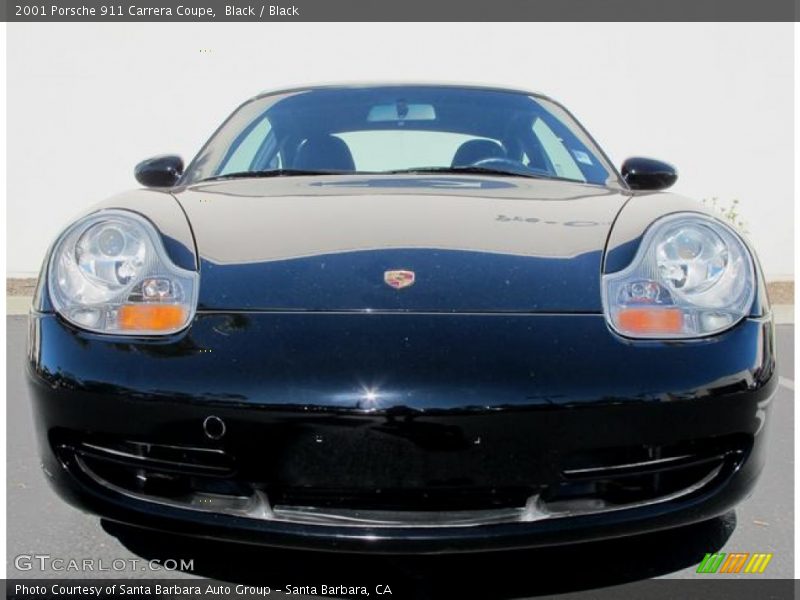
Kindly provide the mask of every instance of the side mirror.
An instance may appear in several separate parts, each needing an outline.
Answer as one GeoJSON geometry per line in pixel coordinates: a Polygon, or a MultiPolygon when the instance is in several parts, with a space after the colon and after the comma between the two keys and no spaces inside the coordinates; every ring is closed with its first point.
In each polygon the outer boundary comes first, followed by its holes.
{"type": "Polygon", "coordinates": [[[674,184],[678,177],[677,170],[670,164],[653,159],[638,157],[632,157],[624,161],[621,168],[622,177],[630,188],[636,190],[662,190],[668,188],[674,184]]]}
{"type": "Polygon", "coordinates": [[[163,155],[144,160],[135,166],[134,173],[136,180],[141,184],[147,187],[173,187],[183,172],[184,166],[183,161],[179,156],[171,155],[163,155]]]}

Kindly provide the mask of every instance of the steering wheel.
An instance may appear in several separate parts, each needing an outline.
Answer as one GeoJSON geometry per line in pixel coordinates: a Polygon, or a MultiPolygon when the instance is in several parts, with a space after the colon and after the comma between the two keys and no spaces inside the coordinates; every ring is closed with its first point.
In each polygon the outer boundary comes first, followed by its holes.
{"type": "Polygon", "coordinates": [[[548,171],[534,167],[527,166],[516,160],[505,158],[492,157],[479,160],[474,162],[470,166],[478,168],[483,168],[509,171],[510,174],[529,175],[533,174],[545,176],[552,176],[548,171]]]}

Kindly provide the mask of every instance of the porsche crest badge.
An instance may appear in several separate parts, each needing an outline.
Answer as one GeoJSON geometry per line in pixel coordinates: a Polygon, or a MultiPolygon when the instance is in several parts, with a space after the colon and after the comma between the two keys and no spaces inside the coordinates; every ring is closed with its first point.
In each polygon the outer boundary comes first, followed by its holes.
{"type": "Polygon", "coordinates": [[[408,287],[414,284],[415,280],[415,274],[413,271],[405,270],[390,270],[384,272],[384,282],[391,287],[395,289],[400,289],[408,287]]]}

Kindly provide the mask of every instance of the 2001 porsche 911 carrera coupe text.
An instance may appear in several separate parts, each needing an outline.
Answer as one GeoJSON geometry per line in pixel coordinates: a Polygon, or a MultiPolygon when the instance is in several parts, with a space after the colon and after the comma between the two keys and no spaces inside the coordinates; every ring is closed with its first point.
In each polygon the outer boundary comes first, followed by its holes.
{"type": "Polygon", "coordinates": [[[769,404],[776,386],[773,322],[760,269],[752,249],[737,232],[693,201],[663,191],[678,178],[671,165],[650,159],[629,158],[618,173],[590,136],[560,104],[540,95],[515,90],[447,85],[316,86],[266,93],[240,106],[185,169],[177,156],[158,156],[135,167],[142,189],[114,196],[68,226],[47,253],[30,318],[29,360],[31,389],[45,473],[65,500],[108,519],[155,529],[277,546],[387,552],[441,552],[548,545],[657,530],[710,518],[728,511],[751,491],[763,466],[769,404]]]}

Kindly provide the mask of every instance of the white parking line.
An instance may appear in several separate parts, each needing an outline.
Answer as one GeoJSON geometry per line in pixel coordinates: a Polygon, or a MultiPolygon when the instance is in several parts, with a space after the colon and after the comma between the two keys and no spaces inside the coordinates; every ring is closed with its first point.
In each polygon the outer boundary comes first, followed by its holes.
{"type": "Polygon", "coordinates": [[[794,391],[794,380],[783,377],[779,377],[779,385],[784,387],[789,390],[794,391]]]}

